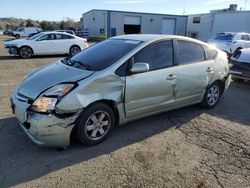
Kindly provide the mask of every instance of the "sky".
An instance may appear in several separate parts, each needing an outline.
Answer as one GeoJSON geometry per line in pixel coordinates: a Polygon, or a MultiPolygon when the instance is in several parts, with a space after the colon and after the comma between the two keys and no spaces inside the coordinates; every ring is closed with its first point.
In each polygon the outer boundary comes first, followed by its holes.
{"type": "Polygon", "coordinates": [[[231,4],[238,4],[238,9],[242,8],[244,11],[244,7],[248,10],[250,10],[250,0],[177,0],[110,0],[0,0],[0,17],[12,17],[28,19],[40,20],[59,21],[67,18],[67,17],[71,18],[75,20],[80,20],[82,14],[92,9],[100,9],[117,10],[154,13],[173,14],[181,15],[186,14],[208,13],[211,10],[216,9],[227,8],[231,4]]]}

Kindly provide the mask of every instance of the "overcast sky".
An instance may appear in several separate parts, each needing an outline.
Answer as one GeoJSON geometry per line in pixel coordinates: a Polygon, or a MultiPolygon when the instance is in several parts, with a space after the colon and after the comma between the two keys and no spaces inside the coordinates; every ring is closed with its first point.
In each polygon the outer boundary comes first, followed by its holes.
{"type": "Polygon", "coordinates": [[[121,10],[127,11],[146,12],[153,13],[174,14],[178,14],[182,15],[185,11],[185,14],[207,13],[212,9],[217,9],[226,8],[233,3],[238,4],[238,9],[246,7],[246,11],[250,9],[250,0],[184,0],[0,0],[0,17],[6,17],[29,18],[39,20],[51,20],[58,21],[68,17],[79,20],[82,14],[92,9],[98,9],[121,10]]]}

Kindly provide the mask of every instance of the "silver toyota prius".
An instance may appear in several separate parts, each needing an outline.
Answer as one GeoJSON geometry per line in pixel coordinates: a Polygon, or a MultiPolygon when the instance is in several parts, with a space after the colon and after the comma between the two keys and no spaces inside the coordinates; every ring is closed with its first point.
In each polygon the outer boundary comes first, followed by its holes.
{"type": "Polygon", "coordinates": [[[126,35],[108,39],[84,50],[75,56],[66,58],[33,71],[25,78],[15,90],[11,99],[12,108],[20,125],[32,141],[40,146],[65,147],[70,146],[70,138],[75,135],[82,144],[93,145],[100,143],[107,137],[114,126],[144,117],[190,105],[197,104],[209,109],[215,107],[224,92],[230,84],[229,66],[225,53],[200,41],[185,37],[165,35],[126,35]]]}

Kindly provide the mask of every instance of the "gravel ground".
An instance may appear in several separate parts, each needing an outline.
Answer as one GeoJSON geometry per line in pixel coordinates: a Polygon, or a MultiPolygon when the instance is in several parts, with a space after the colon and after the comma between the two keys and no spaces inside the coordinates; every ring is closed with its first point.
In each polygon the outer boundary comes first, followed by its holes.
{"type": "Polygon", "coordinates": [[[38,67],[61,58],[57,56],[36,57],[28,60],[24,60],[17,57],[9,56],[3,46],[3,42],[8,39],[1,36],[0,41],[0,168],[0,187],[14,186],[19,187],[146,187],[185,187],[214,188],[218,187],[227,188],[233,187],[242,188],[250,187],[250,99],[249,95],[250,87],[250,82],[233,82],[221,101],[215,109],[209,110],[204,110],[196,106],[188,107],[135,121],[115,128],[111,135],[105,142],[93,147],[84,147],[77,143],[73,143],[67,150],[61,151],[53,149],[40,148],[32,143],[23,132],[12,115],[9,103],[9,98],[14,88],[23,78],[25,74],[38,67]]]}

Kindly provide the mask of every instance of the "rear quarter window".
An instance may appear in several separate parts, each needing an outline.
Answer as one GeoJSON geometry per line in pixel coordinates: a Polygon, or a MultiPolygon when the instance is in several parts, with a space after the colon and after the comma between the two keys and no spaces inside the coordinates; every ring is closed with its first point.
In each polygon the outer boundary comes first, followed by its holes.
{"type": "Polygon", "coordinates": [[[211,60],[215,58],[217,54],[217,50],[213,49],[208,46],[204,45],[205,52],[206,54],[206,58],[207,60],[211,60]]]}

